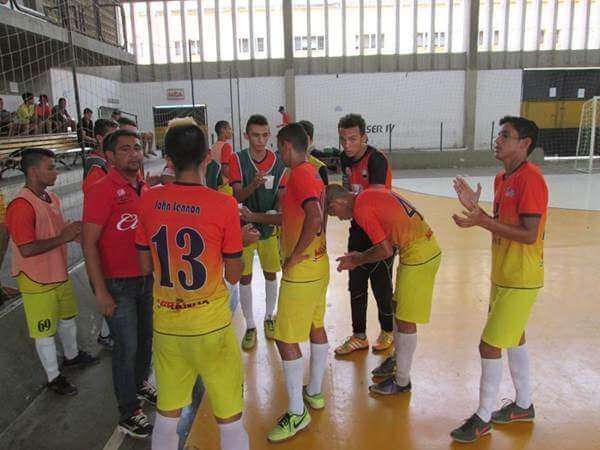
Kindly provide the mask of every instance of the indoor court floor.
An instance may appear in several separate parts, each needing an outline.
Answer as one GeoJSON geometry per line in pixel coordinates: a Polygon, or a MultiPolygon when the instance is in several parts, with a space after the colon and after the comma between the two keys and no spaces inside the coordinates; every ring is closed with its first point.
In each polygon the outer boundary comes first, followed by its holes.
{"type": "MultiPolygon", "coordinates": [[[[372,449],[429,450],[456,448],[506,450],[528,449],[551,450],[591,450],[600,448],[600,360],[597,355],[600,338],[600,308],[597,287],[600,246],[600,210],[585,205],[598,205],[600,175],[578,175],[556,181],[556,175],[548,178],[553,208],[549,209],[545,245],[546,282],[534,307],[527,331],[530,355],[533,396],[537,416],[534,424],[524,423],[495,427],[493,433],[470,445],[453,444],[448,433],[474,412],[477,406],[480,369],[478,345],[487,310],[490,264],[490,235],[481,229],[462,230],[455,226],[450,216],[461,209],[456,199],[449,198],[453,171],[411,179],[404,174],[393,182],[395,186],[406,186],[412,190],[399,189],[425,217],[436,234],[443,251],[442,265],[437,277],[431,323],[419,328],[418,344],[412,374],[412,393],[391,397],[374,397],[369,394],[370,372],[384,357],[368,351],[356,352],[347,357],[335,358],[332,351],[351,331],[347,275],[335,273],[335,258],[345,252],[348,224],[329,217],[328,244],[332,275],[327,298],[326,326],[332,353],[324,383],[326,410],[313,412],[311,426],[287,443],[269,444],[265,436],[287,406],[282,367],[274,343],[266,340],[261,329],[257,348],[242,355],[246,365],[245,422],[253,450],[286,449],[368,450],[372,449]],[[586,198],[584,187],[595,186],[586,198]],[[574,209],[578,199],[583,208],[574,209]]],[[[209,409],[209,401],[204,401],[188,443],[188,449],[214,450],[218,448],[218,431],[209,409]]],[[[255,318],[260,320],[265,306],[258,301],[264,294],[262,275],[255,260],[255,318]]],[[[515,398],[505,356],[503,378],[498,404],[499,408],[503,398],[515,398]]],[[[368,337],[374,342],[379,331],[374,300],[369,301],[368,337]]],[[[488,181],[482,198],[492,198],[486,188],[493,179],[494,169],[485,169],[479,176],[488,181]]],[[[239,309],[234,320],[239,337],[243,332],[243,321],[239,309]]],[[[303,350],[308,357],[308,345],[303,345],[303,350]]]]}

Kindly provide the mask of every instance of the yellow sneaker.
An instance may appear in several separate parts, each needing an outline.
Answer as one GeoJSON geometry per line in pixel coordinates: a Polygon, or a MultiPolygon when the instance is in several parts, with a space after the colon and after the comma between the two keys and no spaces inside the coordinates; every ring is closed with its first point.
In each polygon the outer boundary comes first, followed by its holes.
{"type": "Polygon", "coordinates": [[[352,335],[347,338],[346,341],[335,349],[335,353],[338,355],[346,355],[351,353],[357,350],[361,350],[368,349],[369,343],[367,339],[362,339],[352,335]]]}
{"type": "Polygon", "coordinates": [[[394,341],[393,333],[382,330],[379,335],[376,342],[372,347],[373,352],[381,352],[386,350],[392,346],[394,341]]]}
{"type": "Polygon", "coordinates": [[[267,319],[265,320],[264,321],[264,331],[265,335],[268,340],[274,340],[274,325],[275,327],[274,319],[267,319]]]}

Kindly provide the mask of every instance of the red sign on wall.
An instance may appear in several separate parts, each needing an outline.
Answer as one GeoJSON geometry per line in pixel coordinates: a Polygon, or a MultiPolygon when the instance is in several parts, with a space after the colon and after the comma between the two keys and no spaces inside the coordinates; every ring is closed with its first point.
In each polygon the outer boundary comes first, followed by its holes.
{"type": "Polygon", "coordinates": [[[169,88],[171,89],[167,89],[166,94],[167,92],[167,100],[184,100],[185,98],[185,90],[182,88],[169,88]]]}

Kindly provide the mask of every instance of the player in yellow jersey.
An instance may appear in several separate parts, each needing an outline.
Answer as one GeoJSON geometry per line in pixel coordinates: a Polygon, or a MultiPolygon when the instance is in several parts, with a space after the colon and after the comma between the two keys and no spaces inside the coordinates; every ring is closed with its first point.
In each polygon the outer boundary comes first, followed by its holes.
{"type": "Polygon", "coordinates": [[[205,137],[201,129],[195,124],[185,124],[180,126],[170,127],[165,137],[166,156],[175,169],[175,181],[169,185],[153,187],[140,201],[138,214],[139,222],[135,237],[144,273],[154,273],[154,326],[153,351],[158,391],[157,412],[152,441],[152,450],[176,450],[178,445],[177,427],[182,408],[190,403],[193,385],[199,375],[204,382],[219,429],[222,450],[249,450],[249,441],[241,419],[243,404],[243,367],[240,353],[231,324],[231,314],[228,302],[229,295],[224,278],[231,283],[237,283],[243,270],[242,255],[243,243],[237,204],[233,197],[212,190],[202,185],[202,164],[208,153],[205,137]]]}
{"type": "Polygon", "coordinates": [[[267,435],[270,442],[280,442],[291,438],[310,424],[311,418],[303,402],[303,398],[312,409],[324,409],[325,402],[321,387],[327,361],[328,343],[324,322],[326,295],[329,279],[329,264],[325,237],[326,217],[324,213],[324,185],[317,171],[308,161],[307,149],[308,138],[301,124],[293,123],[282,128],[278,134],[278,144],[282,160],[290,170],[286,190],[282,200],[282,213],[276,214],[252,213],[245,209],[246,220],[257,223],[281,224],[281,248],[283,263],[283,272],[278,301],[278,315],[275,324],[275,339],[282,359],[289,402],[287,410],[280,418],[277,424],[267,435]],[[299,344],[311,338],[310,383],[303,388],[303,356],[299,344]]]}
{"type": "Polygon", "coordinates": [[[492,422],[502,424],[518,421],[534,421],[535,414],[532,402],[529,375],[529,358],[525,343],[525,329],[532,308],[544,280],[543,257],[543,246],[548,199],[548,191],[542,172],[526,159],[535,148],[539,130],[535,123],[525,118],[507,116],[500,120],[501,129],[495,141],[494,156],[503,163],[504,169],[497,174],[494,183],[493,215],[487,214],[478,204],[481,186],[474,192],[463,178],[456,178],[454,186],[461,204],[466,210],[463,215],[453,215],[454,222],[461,228],[477,226],[490,232],[492,239],[492,265],[490,302],[488,315],[479,346],[482,367],[478,410],[450,434],[455,441],[463,443],[473,442],[492,431],[492,422]],[[500,410],[493,411],[502,376],[502,348],[507,350],[510,371],[516,393],[515,401],[506,403],[500,410]]]}

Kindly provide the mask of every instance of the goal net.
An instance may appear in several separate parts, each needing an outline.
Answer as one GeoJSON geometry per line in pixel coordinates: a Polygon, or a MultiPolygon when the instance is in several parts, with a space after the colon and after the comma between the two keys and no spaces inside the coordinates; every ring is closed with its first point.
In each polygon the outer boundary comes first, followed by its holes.
{"type": "Polygon", "coordinates": [[[590,173],[600,170],[600,96],[597,96],[585,102],[582,108],[578,136],[576,151],[575,170],[590,173]]]}

